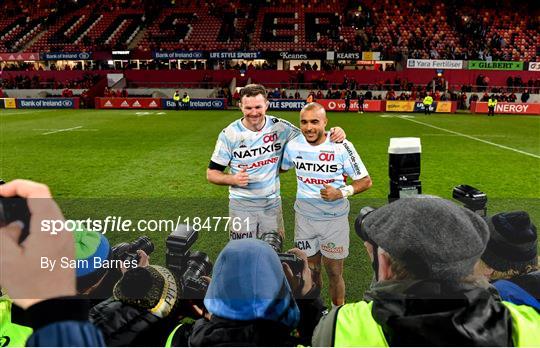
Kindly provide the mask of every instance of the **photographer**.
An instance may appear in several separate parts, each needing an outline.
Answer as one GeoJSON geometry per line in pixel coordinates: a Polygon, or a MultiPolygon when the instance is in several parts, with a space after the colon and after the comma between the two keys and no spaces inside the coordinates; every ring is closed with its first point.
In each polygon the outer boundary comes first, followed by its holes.
{"type": "Polygon", "coordinates": [[[365,295],[363,301],[344,305],[331,311],[319,324],[314,331],[313,346],[507,346],[540,345],[540,339],[533,332],[540,332],[540,314],[531,307],[502,302],[494,295],[484,277],[474,274],[474,268],[487,245],[489,234],[488,226],[479,215],[440,198],[421,195],[413,198],[402,198],[358,218],[356,226],[372,261],[377,281],[365,295]]]}
{"type": "MultiPolygon", "coordinates": [[[[306,258],[304,258],[304,269],[302,281],[292,281],[293,277],[291,269],[286,265],[282,266],[276,253],[268,244],[259,240],[246,239],[230,241],[220,254],[215,265],[211,282],[204,300],[204,304],[209,313],[206,318],[197,320],[192,326],[180,325],[170,335],[167,346],[292,346],[308,343],[314,326],[321,315],[321,311],[310,299],[297,304],[285,275],[284,270],[291,279],[292,284],[298,295],[310,298],[318,298],[318,289],[314,288],[306,258]],[[300,332],[298,337],[291,334],[296,327],[300,332]]],[[[290,251],[302,254],[298,249],[290,251]]]]}
{"type": "Polygon", "coordinates": [[[12,222],[0,229],[0,282],[14,302],[25,310],[25,315],[34,331],[26,343],[27,346],[104,346],[104,341],[101,332],[87,320],[88,312],[88,302],[74,298],[76,292],[75,269],[57,267],[49,270],[40,268],[41,259],[45,257],[51,260],[60,260],[63,256],[74,260],[75,252],[72,232],[62,231],[55,236],[40,231],[41,221],[52,219],[63,221],[64,217],[58,206],[54,201],[47,186],[27,180],[15,180],[0,186],[0,197],[22,197],[26,200],[30,214],[28,237],[20,244],[19,239],[24,227],[21,221],[12,222]]]}
{"type": "Polygon", "coordinates": [[[0,288],[0,347],[19,346],[24,346],[28,338],[32,333],[32,329],[29,327],[21,325],[12,321],[12,302],[8,295],[2,293],[1,286],[0,288]]]}
{"type": "Polygon", "coordinates": [[[503,299],[519,304],[528,304],[540,310],[540,272],[539,268],[537,230],[535,225],[531,222],[529,214],[523,211],[507,212],[497,214],[487,219],[490,232],[490,237],[487,247],[482,256],[480,266],[481,272],[491,280],[503,299]]]}

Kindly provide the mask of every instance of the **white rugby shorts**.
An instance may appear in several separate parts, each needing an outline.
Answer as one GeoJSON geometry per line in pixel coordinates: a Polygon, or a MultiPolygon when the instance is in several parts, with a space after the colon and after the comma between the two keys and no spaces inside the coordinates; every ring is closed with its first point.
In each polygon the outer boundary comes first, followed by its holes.
{"type": "Polygon", "coordinates": [[[237,210],[229,208],[229,215],[231,218],[231,222],[229,226],[229,238],[232,240],[236,239],[255,238],[260,239],[263,234],[270,232],[278,232],[283,238],[284,234],[284,224],[281,205],[270,209],[253,211],[237,210]],[[239,223],[234,223],[234,221],[241,222],[239,223]]]}
{"type": "Polygon", "coordinates": [[[319,250],[324,257],[331,259],[345,259],[349,253],[349,233],[350,229],[347,215],[340,217],[323,220],[314,220],[297,213],[295,215],[295,246],[306,253],[308,257],[315,256],[319,250]]]}

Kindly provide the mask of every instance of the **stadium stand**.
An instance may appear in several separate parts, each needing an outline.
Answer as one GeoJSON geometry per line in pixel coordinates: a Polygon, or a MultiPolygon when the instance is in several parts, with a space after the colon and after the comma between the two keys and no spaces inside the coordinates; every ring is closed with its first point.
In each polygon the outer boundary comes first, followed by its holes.
{"type": "Polygon", "coordinates": [[[325,0],[310,2],[271,1],[250,4],[243,1],[154,2],[139,0],[118,0],[105,3],[82,1],[68,2],[40,1],[36,4],[6,0],[3,9],[8,16],[0,20],[0,36],[2,40],[1,50],[27,52],[60,49],[94,51],[113,48],[118,49],[129,47],[141,50],[219,50],[328,51],[368,50],[383,52],[383,57],[400,61],[401,57],[442,59],[533,60],[539,57],[538,17],[534,15],[533,4],[522,4],[517,8],[508,2],[475,1],[474,7],[465,1],[451,0],[435,4],[425,0],[376,1],[372,0],[350,1],[325,0]]]}
{"type": "MultiPolygon", "coordinates": [[[[105,84],[107,72],[122,70],[127,88],[172,88],[180,85],[184,88],[229,88],[232,80],[239,86],[251,82],[263,83],[271,89],[304,90],[321,90],[322,95],[336,96],[335,91],[360,89],[385,92],[383,99],[418,98],[428,89],[448,93],[448,98],[455,98],[454,92],[537,93],[540,89],[540,80],[534,71],[511,71],[446,70],[442,78],[437,78],[435,70],[425,70],[422,74],[404,68],[408,58],[429,59],[540,62],[539,20],[532,4],[525,3],[516,8],[510,2],[479,0],[472,7],[468,1],[448,0],[434,4],[426,0],[377,1],[373,0],[353,1],[324,0],[295,2],[284,0],[270,0],[263,3],[242,1],[179,1],[115,0],[104,3],[85,0],[61,2],[42,0],[35,2],[7,0],[1,5],[5,15],[0,20],[0,52],[93,52],[95,61],[47,62],[0,61],[0,87],[7,89],[28,89],[53,88],[65,86],[87,88],[84,76],[91,70],[101,84],[105,84]],[[369,67],[322,59],[318,63],[296,60],[289,66],[277,66],[277,59],[248,60],[188,59],[169,64],[166,60],[152,60],[155,51],[248,51],[279,54],[292,53],[300,57],[305,51],[323,55],[328,51],[345,52],[380,52],[381,59],[396,62],[391,64],[369,67]],[[111,63],[111,50],[130,50],[131,59],[142,59],[137,63],[130,61],[111,63]]],[[[96,88],[98,96],[104,91],[96,88]]]]}

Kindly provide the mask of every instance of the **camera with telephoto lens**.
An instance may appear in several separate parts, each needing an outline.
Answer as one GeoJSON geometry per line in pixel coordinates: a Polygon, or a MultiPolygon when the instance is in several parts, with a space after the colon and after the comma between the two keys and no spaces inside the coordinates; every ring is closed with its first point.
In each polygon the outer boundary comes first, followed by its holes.
{"type": "Polygon", "coordinates": [[[137,253],[137,250],[142,250],[149,256],[154,250],[154,245],[148,236],[142,236],[131,242],[126,242],[120,243],[112,247],[112,259],[125,261],[132,262],[134,259],[138,264],[140,257],[137,253]]]}
{"type": "Polygon", "coordinates": [[[181,299],[188,299],[203,300],[209,285],[202,277],[211,275],[213,265],[207,254],[199,251],[190,251],[190,249],[198,237],[198,231],[186,225],[179,225],[168,237],[166,241],[166,267],[177,277],[181,292],[181,299]]]}
{"type": "Polygon", "coordinates": [[[375,244],[368,235],[365,228],[365,218],[371,213],[377,209],[369,206],[367,206],[362,208],[361,209],[355,221],[355,230],[357,235],[364,241],[370,242],[373,246],[375,244]]]}
{"type": "Polygon", "coordinates": [[[274,231],[262,234],[260,240],[261,240],[267,243],[275,250],[278,255],[280,262],[287,264],[291,269],[295,277],[301,278],[304,267],[304,261],[293,254],[289,253],[282,253],[282,238],[280,234],[274,231]]]}
{"type": "Polygon", "coordinates": [[[479,215],[483,217],[487,217],[487,195],[483,192],[471,186],[465,184],[454,187],[452,193],[452,197],[456,200],[464,204],[464,207],[471,210],[479,215]]]}

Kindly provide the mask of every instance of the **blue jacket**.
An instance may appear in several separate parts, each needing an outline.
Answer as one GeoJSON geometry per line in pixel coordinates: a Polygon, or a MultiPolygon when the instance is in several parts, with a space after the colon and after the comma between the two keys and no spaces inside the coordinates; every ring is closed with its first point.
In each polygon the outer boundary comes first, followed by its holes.
{"type": "Polygon", "coordinates": [[[498,291],[502,299],[502,300],[510,302],[519,305],[527,305],[536,309],[540,311],[540,302],[529,293],[518,285],[510,281],[506,280],[499,280],[493,283],[493,284],[498,291]]]}
{"type": "Polygon", "coordinates": [[[26,315],[34,332],[27,341],[26,346],[67,346],[74,347],[105,346],[105,342],[100,330],[88,321],[89,302],[84,300],[67,298],[61,298],[44,301],[36,304],[26,310],[26,315]]]}

